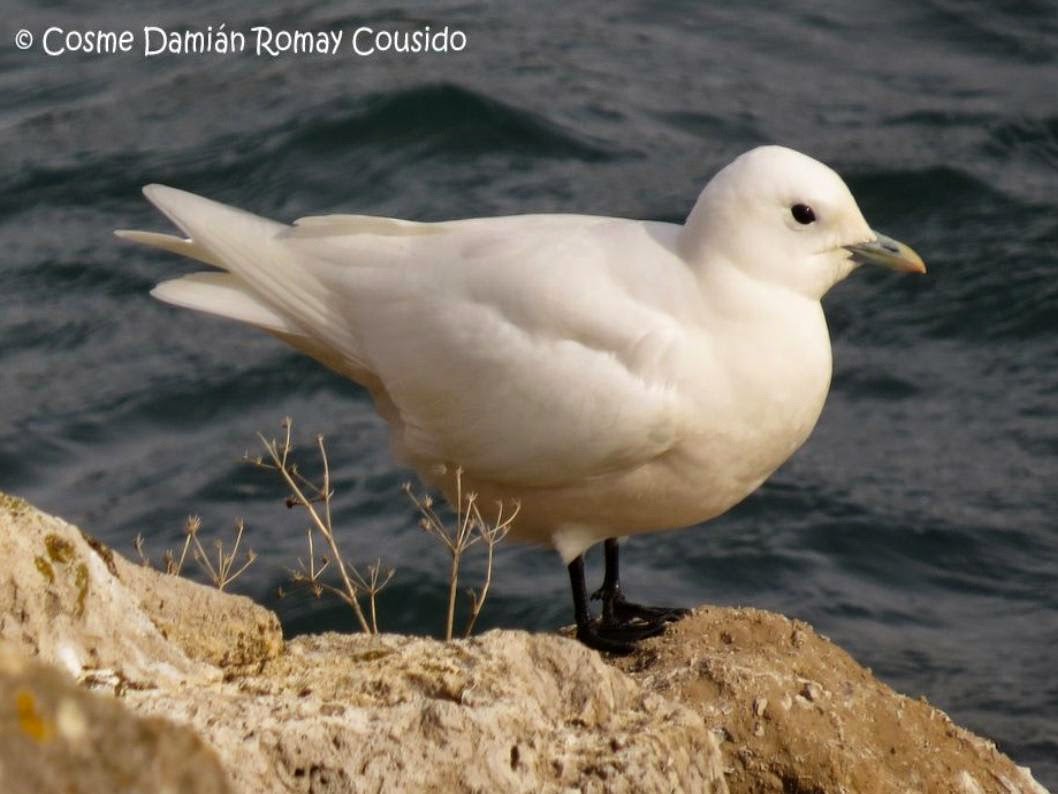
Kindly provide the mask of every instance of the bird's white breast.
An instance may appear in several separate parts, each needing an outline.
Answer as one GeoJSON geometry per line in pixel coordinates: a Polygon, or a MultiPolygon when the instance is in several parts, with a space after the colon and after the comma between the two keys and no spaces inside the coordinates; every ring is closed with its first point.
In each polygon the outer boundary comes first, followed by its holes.
{"type": "Polygon", "coordinates": [[[750,494],[806,441],[819,417],[830,384],[831,352],[825,319],[820,304],[794,295],[758,292],[750,285],[743,312],[731,295],[717,296],[727,313],[708,315],[683,345],[658,358],[658,364],[674,374],[670,386],[679,392],[685,409],[677,440],[666,453],[638,466],[556,486],[514,489],[480,479],[466,484],[488,499],[519,499],[523,509],[514,533],[523,539],[555,545],[567,561],[606,537],[644,533],[693,525],[722,514],[750,494]]]}

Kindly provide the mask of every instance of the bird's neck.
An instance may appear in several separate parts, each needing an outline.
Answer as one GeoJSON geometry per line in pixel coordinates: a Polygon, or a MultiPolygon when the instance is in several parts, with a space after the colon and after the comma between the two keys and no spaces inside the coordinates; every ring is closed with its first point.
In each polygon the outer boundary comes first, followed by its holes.
{"type": "Polygon", "coordinates": [[[785,391],[776,384],[791,384],[821,400],[828,388],[831,374],[831,348],[828,328],[820,301],[772,283],[755,279],[732,266],[714,261],[715,266],[699,274],[703,305],[708,317],[705,322],[714,340],[715,352],[729,372],[738,374],[737,379],[751,392],[758,390],[785,391]]]}
{"type": "Polygon", "coordinates": [[[807,322],[816,327],[823,316],[819,299],[773,282],[757,278],[732,264],[722,257],[715,257],[706,265],[694,269],[702,299],[713,316],[720,320],[766,328],[775,323],[781,325],[788,322],[799,323],[807,322]]]}

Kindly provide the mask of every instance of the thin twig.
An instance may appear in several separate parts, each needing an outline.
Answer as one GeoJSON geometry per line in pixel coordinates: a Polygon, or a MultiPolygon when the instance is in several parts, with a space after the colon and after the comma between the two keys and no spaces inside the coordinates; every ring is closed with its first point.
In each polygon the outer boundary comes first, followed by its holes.
{"type": "Polygon", "coordinates": [[[464,637],[470,637],[488,594],[491,585],[495,546],[507,536],[514,521],[520,511],[520,503],[515,501],[513,511],[510,516],[505,519],[503,515],[503,502],[497,502],[497,515],[495,523],[490,527],[481,518],[478,513],[478,525],[481,536],[486,545],[487,556],[485,578],[479,594],[472,589],[468,591],[471,601],[471,611],[464,633],[464,637]]]}
{"type": "Polygon", "coordinates": [[[141,532],[137,534],[134,540],[134,547],[139,557],[142,566],[148,568],[153,568],[153,565],[145,551],[145,542],[141,532]]]}
{"type": "Polygon", "coordinates": [[[377,619],[369,623],[358,599],[362,589],[367,589],[372,600],[377,592],[371,593],[369,588],[360,588],[354,580],[364,581],[354,566],[346,564],[338,548],[332,525],[331,499],[332,495],[329,466],[323,435],[317,435],[317,443],[323,467],[323,487],[317,487],[297,471],[296,466],[290,463],[292,420],[288,418],[283,421],[285,435],[281,449],[277,440],[268,441],[262,435],[257,434],[273,463],[269,464],[259,458],[255,463],[263,468],[274,468],[281,476],[293,495],[287,504],[299,505],[307,511],[315,528],[326,540],[332,556],[317,570],[310,529],[309,536],[309,564],[307,573],[303,563],[301,571],[295,573],[295,580],[310,584],[314,592],[318,594],[324,591],[335,593],[352,608],[363,631],[369,634],[377,632],[377,619]],[[320,575],[332,559],[335,563],[342,586],[341,590],[320,580],[320,575]],[[316,503],[323,503],[323,515],[315,508],[316,503]],[[306,489],[311,490],[316,494],[307,494],[306,489]]]}
{"type": "Polygon", "coordinates": [[[179,560],[175,560],[170,550],[167,550],[165,554],[166,564],[166,572],[173,575],[180,575],[190,546],[201,526],[201,519],[196,515],[190,515],[185,522],[185,537],[180,555],[179,560]]]}
{"type": "Polygon", "coordinates": [[[445,617],[445,638],[450,641],[453,636],[457,592],[462,559],[465,551],[479,541],[484,541],[487,548],[485,580],[480,593],[468,589],[471,601],[470,612],[464,636],[470,636],[486,599],[491,584],[495,545],[505,537],[520,509],[518,502],[510,516],[504,517],[502,503],[498,508],[496,521],[491,525],[483,519],[477,505],[477,494],[471,493],[464,495],[462,479],[463,469],[457,468],[455,474],[456,497],[455,501],[456,517],[454,524],[450,529],[433,508],[433,500],[427,495],[420,498],[414,492],[410,484],[404,484],[404,491],[421,513],[420,527],[441,541],[451,556],[450,566],[448,602],[445,617]]]}
{"type": "MultiPolygon", "coordinates": [[[[215,545],[217,556],[216,567],[212,563],[198,536],[201,523],[197,516],[188,519],[188,537],[194,545],[193,557],[205,571],[217,589],[222,591],[256,561],[257,555],[252,549],[247,552],[245,560],[241,567],[233,571],[245,528],[244,522],[240,519],[236,522],[234,543],[230,552],[225,553],[223,542],[217,538],[215,545]]],[[[185,540],[185,550],[178,565],[182,566],[187,544],[185,540]]]]}
{"type": "Polygon", "coordinates": [[[377,622],[377,594],[388,585],[395,573],[394,568],[387,569],[383,572],[380,558],[368,566],[368,581],[361,580],[361,586],[369,595],[369,610],[373,633],[378,633],[377,622]]]}
{"type": "MultiPolygon", "coordinates": [[[[228,553],[224,552],[223,542],[218,539],[214,542],[217,550],[217,566],[213,565],[199,538],[201,527],[201,519],[194,514],[186,519],[184,529],[184,539],[178,559],[170,548],[164,552],[165,572],[171,575],[178,575],[182,573],[189,552],[203,569],[214,586],[222,591],[240,576],[256,561],[257,555],[252,549],[247,551],[245,560],[239,568],[234,568],[245,529],[245,525],[241,519],[236,522],[235,530],[236,534],[232,550],[228,553]]],[[[152,563],[146,553],[144,539],[139,533],[134,541],[134,545],[144,567],[152,567],[152,563]]]]}

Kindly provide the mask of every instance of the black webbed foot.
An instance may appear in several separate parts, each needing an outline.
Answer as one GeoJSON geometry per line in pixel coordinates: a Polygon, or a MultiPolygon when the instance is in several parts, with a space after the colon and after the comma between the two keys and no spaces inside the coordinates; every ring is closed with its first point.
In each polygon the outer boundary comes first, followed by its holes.
{"type": "Polygon", "coordinates": [[[602,620],[605,625],[625,625],[632,621],[640,621],[651,624],[662,624],[674,622],[688,615],[690,610],[682,608],[647,606],[627,601],[621,589],[619,574],[619,547],[617,539],[607,539],[604,544],[605,554],[605,573],[603,585],[591,595],[592,600],[602,600],[602,620]]]}
{"type": "Polygon", "coordinates": [[[585,585],[583,555],[577,557],[568,565],[573,597],[578,640],[589,647],[602,652],[625,655],[634,651],[637,642],[663,633],[667,624],[683,617],[689,613],[687,609],[642,606],[627,601],[621,592],[618,567],[618,547],[615,538],[605,541],[606,569],[603,585],[591,598],[603,601],[601,618],[592,618],[588,606],[588,598],[585,585]]]}
{"type": "Polygon", "coordinates": [[[651,623],[665,624],[675,622],[689,615],[691,610],[685,608],[675,607],[645,606],[627,601],[619,591],[612,602],[610,611],[618,623],[625,623],[635,620],[651,623]]]}
{"type": "Polygon", "coordinates": [[[635,651],[637,642],[662,633],[665,627],[665,623],[631,623],[619,625],[606,625],[599,619],[577,627],[577,639],[585,645],[592,649],[617,655],[627,655],[635,651]]]}

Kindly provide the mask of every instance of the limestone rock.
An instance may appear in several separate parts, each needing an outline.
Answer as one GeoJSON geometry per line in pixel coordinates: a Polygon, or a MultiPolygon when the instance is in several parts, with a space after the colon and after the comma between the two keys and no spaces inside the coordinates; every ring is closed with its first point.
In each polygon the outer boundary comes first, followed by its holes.
{"type": "Polygon", "coordinates": [[[76,527],[39,511],[18,498],[0,495],[0,536],[5,554],[0,555],[0,637],[78,677],[88,671],[105,671],[132,681],[210,676],[213,669],[188,657],[181,649],[166,639],[143,611],[136,596],[111,573],[105,560],[90,547],[76,527]]]}
{"type": "MultiPolygon", "coordinates": [[[[193,728],[219,755],[236,791],[451,791],[726,792],[716,740],[696,713],[649,693],[580,644],[557,637],[500,631],[452,644],[422,638],[323,635],[296,639],[284,647],[275,616],[241,598],[133,565],[63,521],[44,514],[20,500],[0,495],[0,539],[7,554],[0,558],[0,636],[72,672],[89,687],[110,692],[139,714],[165,717],[193,728]]],[[[80,787],[85,793],[112,789],[80,787]]]]}
{"type": "Polygon", "coordinates": [[[225,775],[213,751],[192,731],[164,720],[136,716],[114,699],[91,694],[55,668],[31,659],[9,645],[0,644],[0,771],[0,790],[8,794],[39,794],[43,792],[72,792],[93,793],[152,792],[159,794],[225,794],[230,791],[225,775]]]}
{"type": "Polygon", "coordinates": [[[447,643],[421,638],[331,634],[293,639],[284,654],[255,671],[206,690],[194,686],[125,692],[123,697],[138,713],[163,714],[190,724],[218,749],[238,791],[257,792],[264,786],[283,791],[506,792],[569,791],[601,792],[727,792],[716,743],[699,716],[677,704],[646,693],[627,676],[603,662],[599,655],[570,640],[512,631],[493,631],[472,640],[447,643]]]}
{"type": "Polygon", "coordinates": [[[203,586],[181,577],[166,575],[132,562],[106,548],[113,565],[113,571],[119,580],[136,595],[142,607],[161,634],[191,658],[224,667],[251,665],[278,655],[283,647],[282,631],[276,614],[245,597],[222,592],[212,587],[203,586]]]}
{"type": "Polygon", "coordinates": [[[908,792],[973,792],[977,794],[1047,794],[1026,771],[997,750],[994,744],[953,724],[947,715],[922,700],[912,700],[891,690],[842,650],[804,623],[760,610],[702,607],[661,636],[643,644],[638,654],[617,663],[648,689],[697,710],[722,740],[720,744],[728,771],[727,782],[733,794],[844,792],[860,794],[904,794],[908,792]]]}
{"type": "Polygon", "coordinates": [[[274,614],[243,597],[230,596],[192,582],[135,566],[66,522],[43,513],[22,500],[0,493],[0,531],[4,552],[0,557],[0,637],[65,668],[72,676],[114,676],[128,682],[220,677],[216,664],[246,664],[277,654],[282,646],[281,630],[274,614]]]}
{"type": "MultiPolygon", "coordinates": [[[[54,672],[33,668],[43,685],[24,684],[22,668],[0,656],[0,730],[24,734],[0,751],[0,792],[18,791],[23,779],[43,790],[62,790],[64,778],[43,778],[57,751],[78,759],[85,747],[59,744],[90,733],[125,706],[137,714],[182,723],[214,750],[235,792],[433,792],[768,792],[1038,794],[1044,790],[991,743],[952,724],[941,711],[897,694],[805,624],[755,610],[701,608],[626,659],[607,659],[566,638],[504,630],[449,644],[425,638],[322,635],[296,638],[284,645],[275,616],[249,601],[133,565],[75,528],[0,493],[0,641],[75,673],[84,685],[116,695],[117,700],[95,697],[71,713],[54,672]]],[[[137,770],[163,768],[180,778],[174,754],[212,770],[200,745],[160,719],[130,722],[115,733],[137,770]]],[[[88,776],[73,789],[88,794],[121,790],[88,776]]],[[[176,790],[223,790],[198,780],[176,790]]]]}

